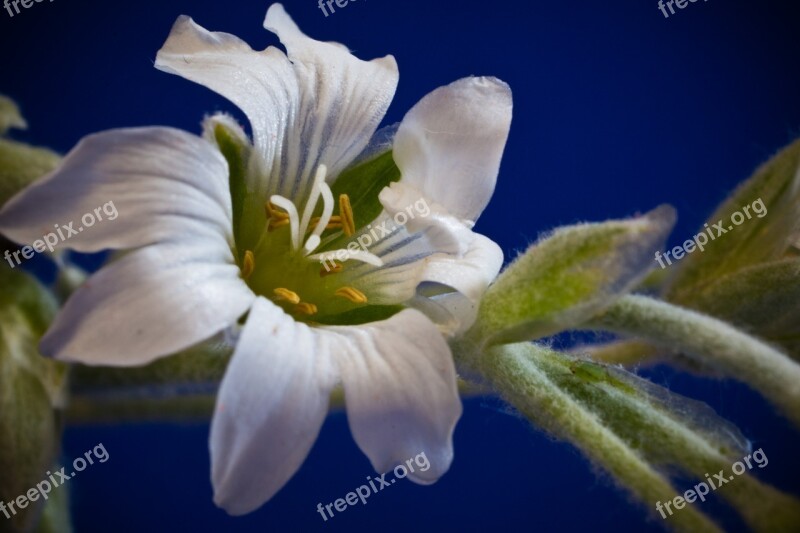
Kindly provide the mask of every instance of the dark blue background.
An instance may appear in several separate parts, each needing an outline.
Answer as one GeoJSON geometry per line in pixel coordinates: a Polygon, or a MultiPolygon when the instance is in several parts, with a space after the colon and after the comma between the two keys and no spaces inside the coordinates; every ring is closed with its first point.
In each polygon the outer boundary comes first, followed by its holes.
{"type": "MultiPolygon", "coordinates": [[[[517,2],[358,0],[325,19],[314,0],[289,1],[284,4],[303,30],[314,38],[344,42],[363,59],[394,53],[401,70],[400,86],[386,122],[396,122],[426,92],[461,77],[474,74],[499,76],[513,87],[515,103],[514,119],[496,194],[477,229],[498,241],[510,258],[544,231],[557,225],[631,215],[668,201],[681,215],[672,241],[683,242],[729,190],[772,153],[800,133],[800,98],[798,10],[785,1],[697,2],[666,20],[652,0],[598,2],[563,0],[517,2]]],[[[659,530],[661,520],[618,490],[570,446],[555,442],[511,414],[495,399],[468,401],[455,435],[456,459],[450,472],[431,488],[402,483],[324,523],[314,507],[346,495],[373,472],[351,439],[343,414],[332,414],[305,465],[282,491],[257,513],[236,520],[212,506],[206,425],[71,428],[66,432],[65,455],[75,457],[102,441],[112,460],[87,470],[70,483],[76,531],[296,531],[438,530],[629,531],[659,530]]],[[[175,18],[184,12],[209,29],[235,33],[259,49],[277,41],[261,27],[266,1],[134,1],[46,0],[11,18],[0,10],[0,90],[19,101],[32,128],[17,137],[66,152],[85,134],[113,127],[162,124],[197,131],[203,113],[234,107],[204,88],[155,70],[151,65],[175,18]]],[[[747,388],[730,382],[700,380],[660,368],[647,374],[671,389],[705,401],[743,430],[769,456],[769,466],[755,473],[764,480],[798,494],[798,434],[747,388]]],[[[741,527],[729,510],[721,509],[724,522],[731,529],[741,527]]]]}

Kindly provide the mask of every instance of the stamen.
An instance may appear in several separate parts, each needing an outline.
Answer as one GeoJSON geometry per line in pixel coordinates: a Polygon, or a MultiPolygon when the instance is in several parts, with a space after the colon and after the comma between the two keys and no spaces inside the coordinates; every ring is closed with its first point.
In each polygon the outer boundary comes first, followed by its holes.
{"type": "MultiPolygon", "coordinates": [[[[342,228],[341,217],[337,215],[332,215],[325,229],[337,229],[342,228]]],[[[310,227],[316,227],[320,221],[322,217],[313,217],[310,223],[310,227]]]]}
{"type": "Polygon", "coordinates": [[[253,253],[251,250],[247,250],[244,255],[242,269],[242,275],[243,279],[247,279],[251,276],[255,269],[255,258],[253,253]]]}
{"type": "Polygon", "coordinates": [[[295,310],[296,312],[310,316],[316,314],[318,311],[317,306],[313,304],[305,302],[303,302],[296,305],[295,310]]]}
{"type": "Polygon", "coordinates": [[[293,304],[300,304],[300,298],[298,294],[288,289],[284,288],[277,288],[273,290],[273,292],[277,300],[280,301],[286,301],[293,304]]]}
{"type": "Polygon", "coordinates": [[[268,231],[272,231],[273,230],[290,224],[290,220],[287,218],[285,219],[277,220],[271,219],[268,227],[268,231]]]}
{"type": "Polygon", "coordinates": [[[285,210],[288,214],[290,224],[291,238],[293,249],[297,250],[300,246],[299,217],[295,205],[288,199],[279,195],[273,195],[270,199],[275,205],[285,210]]]}
{"type": "Polygon", "coordinates": [[[327,171],[327,167],[323,164],[318,167],[312,184],[312,188],[307,202],[305,206],[300,224],[301,235],[305,234],[314,211],[321,191],[321,184],[325,183],[325,178],[327,171]]]}
{"type": "Polygon", "coordinates": [[[334,205],[334,200],[332,192],[329,186],[323,180],[318,183],[318,188],[323,198],[323,212],[312,234],[307,241],[305,245],[306,253],[310,253],[319,246],[321,240],[320,236],[325,229],[332,216],[334,205]]]}
{"type": "Polygon", "coordinates": [[[344,253],[345,260],[349,260],[352,259],[360,261],[379,267],[383,266],[383,261],[377,256],[371,253],[360,250],[340,249],[342,250],[332,250],[309,256],[310,259],[319,260],[326,260],[336,256],[339,251],[344,253]]]}
{"type": "Polygon", "coordinates": [[[349,300],[354,303],[360,304],[367,303],[367,298],[365,294],[357,289],[353,287],[345,286],[347,287],[342,287],[336,290],[334,294],[337,296],[342,297],[349,300]]]}
{"type": "Polygon", "coordinates": [[[341,272],[344,268],[343,264],[339,264],[332,261],[333,265],[329,268],[324,268],[320,270],[320,277],[325,277],[325,276],[341,272]]]}
{"type": "Polygon", "coordinates": [[[343,230],[346,236],[352,236],[355,232],[355,227],[352,208],[350,202],[348,194],[341,194],[339,197],[339,211],[342,222],[343,230]]]}
{"type": "Polygon", "coordinates": [[[287,213],[277,210],[275,205],[272,202],[268,201],[265,204],[265,210],[267,218],[278,220],[288,220],[289,216],[287,213]]]}

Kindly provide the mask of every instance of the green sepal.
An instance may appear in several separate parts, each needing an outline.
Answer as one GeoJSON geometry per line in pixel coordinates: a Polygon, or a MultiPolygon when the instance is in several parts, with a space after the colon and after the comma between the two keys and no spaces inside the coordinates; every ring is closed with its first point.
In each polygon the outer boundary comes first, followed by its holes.
{"type": "MultiPolygon", "coordinates": [[[[242,234],[249,228],[242,228],[242,221],[247,219],[243,216],[248,202],[248,192],[246,183],[248,162],[251,154],[251,148],[247,139],[242,136],[241,132],[234,131],[228,121],[228,117],[223,115],[219,117],[212,117],[208,119],[205,125],[207,137],[213,136],[214,141],[228,164],[233,226],[233,233],[235,241],[240,248],[237,252],[237,259],[241,261],[246,249],[252,249],[252,245],[248,247],[249,242],[257,239],[257,235],[246,235],[242,234]]],[[[263,204],[259,202],[258,210],[263,212],[263,204]]]]}
{"type": "Polygon", "coordinates": [[[400,179],[401,174],[393,159],[392,152],[388,151],[367,161],[361,163],[342,172],[331,188],[335,199],[341,194],[348,194],[354,215],[355,228],[359,228],[365,226],[379,215],[383,209],[377,197],[383,188],[400,179]]]}
{"type": "MultiPolygon", "coordinates": [[[[338,206],[338,199],[341,194],[348,194],[353,212],[354,225],[357,230],[366,226],[380,215],[383,209],[378,197],[380,192],[388,185],[399,180],[401,176],[400,171],[393,159],[391,151],[387,151],[375,157],[344,170],[335,181],[332,187],[333,196],[338,206]]],[[[319,252],[336,249],[345,248],[351,238],[342,233],[339,237],[325,243],[319,248],[319,252]]]]}
{"type": "Polygon", "coordinates": [[[404,309],[401,305],[369,305],[367,306],[359,307],[349,311],[335,315],[317,317],[315,321],[321,324],[340,325],[358,325],[378,321],[385,320],[404,309]]]}

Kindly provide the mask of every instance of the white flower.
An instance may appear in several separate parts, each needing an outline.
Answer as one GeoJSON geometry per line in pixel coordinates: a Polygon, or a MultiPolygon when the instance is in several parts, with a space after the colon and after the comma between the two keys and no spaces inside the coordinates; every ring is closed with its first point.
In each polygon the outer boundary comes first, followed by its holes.
{"type": "Polygon", "coordinates": [[[314,41],[300,31],[278,3],[267,12],[265,27],[278,35],[289,55],[272,46],[258,53],[231,34],[207,32],[185,16],[178,19],[155,65],[211,88],[241,107],[251,122],[253,139],[242,208],[232,201],[228,163],[213,142],[213,127],[222,124],[243,144],[247,137],[230,119],[217,117],[206,123],[206,140],[175,129],[156,127],[114,130],[85,137],[56,170],[11,200],[0,213],[0,230],[18,242],[31,243],[59,223],[74,220],[109,200],[115,203],[120,217],[72,236],[65,244],[83,253],[116,248],[130,251],[97,273],[70,298],[40,345],[43,353],[68,361],[117,366],[140,365],[189,347],[247,319],[218,394],[210,441],[215,502],[233,514],[249,513],[273,496],[299,468],[315,440],[328,410],[329,394],[341,383],[354,439],[380,473],[424,451],[432,468],[409,476],[418,483],[432,483],[448,470],[452,457],[452,431],[461,411],[453,360],[443,334],[468,327],[479,297],[500,269],[503,255],[494,242],[469,230],[491,197],[511,119],[511,94],[506,84],[491,78],[466,78],[430,93],[407,114],[394,136],[393,157],[403,177],[379,194],[384,210],[373,225],[424,198],[431,215],[416,218],[372,245],[369,251],[351,252],[341,271],[322,276],[319,257],[326,244],[347,230],[354,215],[342,197],[337,215],[330,185],[367,147],[393,96],[398,79],[397,65],[391,56],[364,63],[338,44],[314,41]],[[360,324],[353,313],[366,309],[380,318],[360,324]]]}

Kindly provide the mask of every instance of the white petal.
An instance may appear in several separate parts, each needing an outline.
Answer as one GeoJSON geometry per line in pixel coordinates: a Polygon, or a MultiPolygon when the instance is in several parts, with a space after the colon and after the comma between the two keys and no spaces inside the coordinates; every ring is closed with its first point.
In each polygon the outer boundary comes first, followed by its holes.
{"type": "Polygon", "coordinates": [[[331,344],[343,381],[349,425],[356,441],[378,472],[385,472],[424,453],[431,467],[423,472],[418,467],[408,476],[417,483],[433,483],[447,471],[453,458],[452,439],[453,430],[462,410],[451,353],[448,346],[434,324],[418,311],[407,309],[387,320],[356,327],[337,327],[324,330],[336,334],[331,344]]]}
{"type": "Polygon", "coordinates": [[[424,267],[421,277],[424,281],[439,283],[453,288],[473,302],[477,303],[488,286],[497,276],[502,266],[503,260],[503,254],[500,248],[494,241],[480,234],[472,233],[472,238],[469,242],[467,250],[461,257],[454,257],[450,255],[435,255],[429,258],[424,267]]]}
{"type": "MultiPolygon", "coordinates": [[[[466,251],[466,243],[470,240],[471,226],[466,224],[452,215],[446,207],[436,202],[414,186],[401,181],[392,183],[379,193],[379,201],[383,205],[385,213],[390,216],[395,225],[398,220],[409,219],[401,226],[411,234],[425,232],[430,240],[434,243],[434,251],[445,253],[460,255],[466,251]],[[407,216],[410,212],[415,216],[407,216]]],[[[383,246],[378,244],[378,249],[383,250],[383,246]]]]}
{"type": "Polygon", "coordinates": [[[396,227],[389,236],[370,246],[369,250],[383,261],[383,267],[378,269],[365,265],[354,265],[338,275],[346,277],[351,284],[368,289],[371,302],[378,304],[400,303],[414,297],[417,289],[422,283],[431,282],[448,286],[465,296],[470,303],[461,302],[457,305],[461,319],[475,314],[462,312],[469,306],[474,311],[484,291],[498,274],[503,262],[502,250],[493,241],[472,231],[447,212],[446,208],[424,197],[422,192],[407,184],[400,182],[384,188],[379,197],[385,209],[384,215],[373,226],[396,227]],[[415,216],[407,221],[403,227],[397,227],[397,214],[415,212],[415,216]],[[416,209],[422,205],[423,200],[426,209],[416,209]],[[408,207],[415,206],[416,212],[408,207]]]}
{"type": "MultiPolygon", "coordinates": [[[[342,45],[317,41],[304,35],[288,15],[281,4],[273,4],[268,10],[263,26],[277,35],[286,48],[293,65],[301,96],[299,109],[294,110],[295,119],[289,133],[288,164],[282,171],[284,179],[298,178],[298,183],[308,184],[317,167],[321,164],[328,166],[328,175],[334,178],[364,150],[385,114],[394,95],[399,77],[396,61],[392,55],[366,62],[356,58],[342,45]]],[[[299,197],[305,197],[308,192],[300,190],[299,197]]],[[[297,191],[290,197],[297,197],[297,191]]]]}
{"type": "MultiPolygon", "coordinates": [[[[460,293],[454,291],[428,296],[418,295],[405,303],[410,307],[416,309],[425,314],[429,319],[435,323],[442,334],[449,338],[466,332],[476,319],[478,311],[478,304],[460,293]]],[[[440,289],[437,285],[433,284],[433,288],[440,289]]]]}
{"type": "Polygon", "coordinates": [[[339,45],[312,40],[301,33],[279,4],[273,4],[267,14],[264,27],[276,33],[287,48],[290,58],[273,46],[257,53],[237,37],[224,33],[207,31],[187,17],[180,17],[156,59],[156,67],[199,83],[223,95],[243,110],[251,122],[255,144],[260,160],[249,177],[251,190],[262,195],[279,194],[295,201],[308,195],[313,175],[320,164],[326,164],[333,179],[364,149],[386,111],[396,88],[398,77],[396,63],[391,56],[368,62],[360,61],[339,45]]]}
{"type": "Polygon", "coordinates": [[[216,412],[212,422],[210,442],[215,503],[235,515],[245,514],[257,508],[272,497],[291,477],[301,465],[315,441],[328,410],[329,397],[334,381],[334,370],[320,338],[308,326],[296,322],[268,300],[259,297],[252,308],[243,332],[219,390],[216,412]]]}
{"type": "Polygon", "coordinates": [[[59,239],[58,230],[65,237],[62,245],[85,253],[110,248],[132,248],[171,239],[202,236],[214,241],[218,247],[230,247],[232,226],[227,163],[213,146],[199,137],[171,128],[137,128],[107,131],[86,137],[69,153],[57,169],[20,193],[7,203],[0,212],[0,231],[17,242],[29,244],[50,234],[59,239]],[[103,218],[88,226],[90,218],[103,218]],[[58,226],[71,226],[76,234],[58,226]]]}
{"type": "Polygon", "coordinates": [[[129,366],[145,364],[158,357],[171,354],[211,337],[233,323],[246,312],[255,297],[240,277],[229,249],[216,247],[208,240],[178,245],[168,243],[144,247],[116,261],[93,276],[72,295],[41,342],[40,348],[43,354],[67,361],[114,366],[129,366]]]}
{"type": "MultiPolygon", "coordinates": [[[[398,260],[395,267],[392,262],[381,268],[366,268],[359,264],[348,272],[348,284],[362,288],[368,292],[371,303],[388,305],[405,302],[414,297],[419,286],[427,282],[433,282],[450,287],[464,296],[469,302],[457,302],[453,316],[459,319],[459,332],[471,324],[483,293],[499,272],[503,262],[502,250],[491,240],[477,233],[471,233],[466,252],[460,256],[441,253],[434,253],[417,260],[405,262],[398,260]]],[[[402,253],[406,250],[400,249],[393,253],[402,253]]]]}
{"type": "Polygon", "coordinates": [[[474,222],[486,206],[494,190],[500,162],[509,131],[512,112],[512,97],[508,85],[496,78],[469,77],[439,88],[427,95],[409,111],[401,123],[395,139],[393,156],[402,174],[401,182],[416,187],[428,197],[444,206],[459,219],[474,222]]]}
{"type": "MultiPolygon", "coordinates": [[[[280,168],[284,143],[289,142],[286,135],[299,101],[299,91],[292,67],[286,56],[278,48],[270,47],[258,53],[238,37],[222,32],[210,32],[198,25],[190,17],[182,16],[177,19],[167,40],[157,55],[155,65],[159,70],[178,75],[207,87],[230,100],[246,114],[251,123],[255,145],[266,173],[272,175],[272,168],[280,168]]],[[[267,179],[250,183],[253,192],[263,187],[262,193],[268,186],[267,179]]]]}

